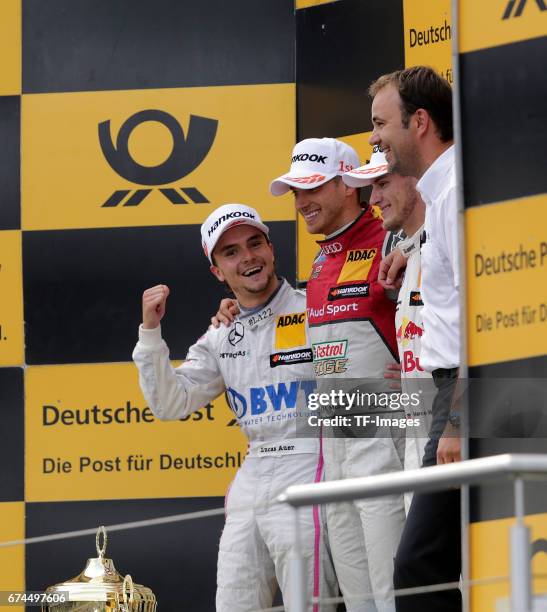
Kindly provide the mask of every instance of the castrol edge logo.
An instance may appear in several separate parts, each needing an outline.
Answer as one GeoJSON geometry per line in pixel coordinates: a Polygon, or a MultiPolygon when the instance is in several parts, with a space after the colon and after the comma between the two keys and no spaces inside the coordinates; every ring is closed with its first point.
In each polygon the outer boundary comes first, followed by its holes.
{"type": "Polygon", "coordinates": [[[336,358],[342,358],[346,356],[348,340],[339,340],[335,341],[316,343],[312,344],[313,357],[314,361],[336,358]]]}

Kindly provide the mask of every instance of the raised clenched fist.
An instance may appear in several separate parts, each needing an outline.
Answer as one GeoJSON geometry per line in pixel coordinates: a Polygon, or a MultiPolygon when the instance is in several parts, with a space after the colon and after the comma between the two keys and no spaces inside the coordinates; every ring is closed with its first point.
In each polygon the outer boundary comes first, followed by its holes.
{"type": "Polygon", "coordinates": [[[166,301],[170,291],[166,285],[158,285],[144,291],[142,300],[143,322],[143,329],[152,329],[158,327],[159,324],[165,313],[166,307],[166,301]]]}

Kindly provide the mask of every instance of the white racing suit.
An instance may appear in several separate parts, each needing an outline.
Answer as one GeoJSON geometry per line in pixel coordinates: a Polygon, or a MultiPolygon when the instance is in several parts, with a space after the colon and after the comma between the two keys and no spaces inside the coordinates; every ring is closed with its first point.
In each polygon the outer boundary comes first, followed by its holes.
{"type": "MultiPolygon", "coordinates": [[[[275,504],[275,500],[289,485],[311,483],[322,479],[323,461],[319,438],[297,437],[298,415],[307,411],[307,397],[316,387],[305,323],[305,297],[283,280],[281,286],[267,304],[252,313],[240,315],[231,327],[210,328],[189,350],[186,361],[175,370],[170,364],[168,347],[162,338],[160,328],[145,330],[141,327],[133,358],[138,368],[141,388],[155,416],[161,420],[180,419],[197,410],[225,391],[228,402],[249,442],[249,451],[226,496],[226,521],[219,547],[216,607],[217,612],[252,612],[271,607],[276,589],[280,586],[287,611],[292,609],[287,595],[290,591],[289,561],[294,539],[294,513],[288,505],[275,504]]],[[[307,597],[336,597],[337,587],[319,507],[305,507],[300,512],[300,538],[307,565],[308,580],[307,597]]],[[[313,612],[333,612],[335,605],[309,605],[313,612]]]]}
{"type": "MultiPolygon", "coordinates": [[[[401,366],[401,375],[402,391],[410,395],[417,394],[420,399],[419,405],[411,405],[407,410],[407,416],[416,424],[407,427],[404,465],[405,469],[417,469],[421,466],[432,418],[432,403],[437,391],[432,379],[432,375],[421,367],[419,359],[423,329],[422,315],[423,303],[421,296],[421,261],[420,250],[421,238],[424,231],[423,225],[415,234],[398,243],[397,248],[408,258],[403,283],[399,292],[396,314],[397,341],[401,366]]],[[[406,493],[405,498],[405,507],[407,514],[412,498],[412,493],[406,493]]]]}
{"type": "MultiPolygon", "coordinates": [[[[310,279],[307,285],[307,307],[309,328],[319,392],[330,388],[349,389],[354,382],[363,380],[369,390],[373,387],[380,393],[389,393],[389,383],[383,379],[387,363],[394,363],[397,358],[394,321],[395,307],[377,281],[379,263],[391,237],[382,229],[381,222],[369,207],[352,224],[319,243],[321,250],[314,262],[310,279]]],[[[327,505],[327,522],[331,549],[339,583],[348,612],[394,612],[393,581],[393,561],[405,521],[403,496],[398,495],[327,505]]],[[[323,427],[326,480],[333,480],[381,474],[401,470],[404,451],[404,430],[393,432],[383,427],[355,432],[356,437],[335,437],[332,428],[323,427]]]]}

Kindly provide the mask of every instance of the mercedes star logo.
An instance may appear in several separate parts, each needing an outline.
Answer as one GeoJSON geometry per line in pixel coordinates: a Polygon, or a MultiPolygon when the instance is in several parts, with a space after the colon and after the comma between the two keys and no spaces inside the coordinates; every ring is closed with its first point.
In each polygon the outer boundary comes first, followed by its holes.
{"type": "Polygon", "coordinates": [[[244,337],[244,327],[241,322],[237,321],[234,327],[230,332],[228,338],[229,343],[233,346],[237,345],[244,337]]]}

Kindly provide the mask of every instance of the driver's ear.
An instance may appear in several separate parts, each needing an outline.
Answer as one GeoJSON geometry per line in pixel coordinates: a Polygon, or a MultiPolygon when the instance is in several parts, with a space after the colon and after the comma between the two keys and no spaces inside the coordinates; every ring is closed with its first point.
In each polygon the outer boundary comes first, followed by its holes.
{"type": "Polygon", "coordinates": [[[225,277],[223,273],[219,267],[215,265],[211,265],[210,268],[211,273],[221,282],[225,282],[225,277]]]}

